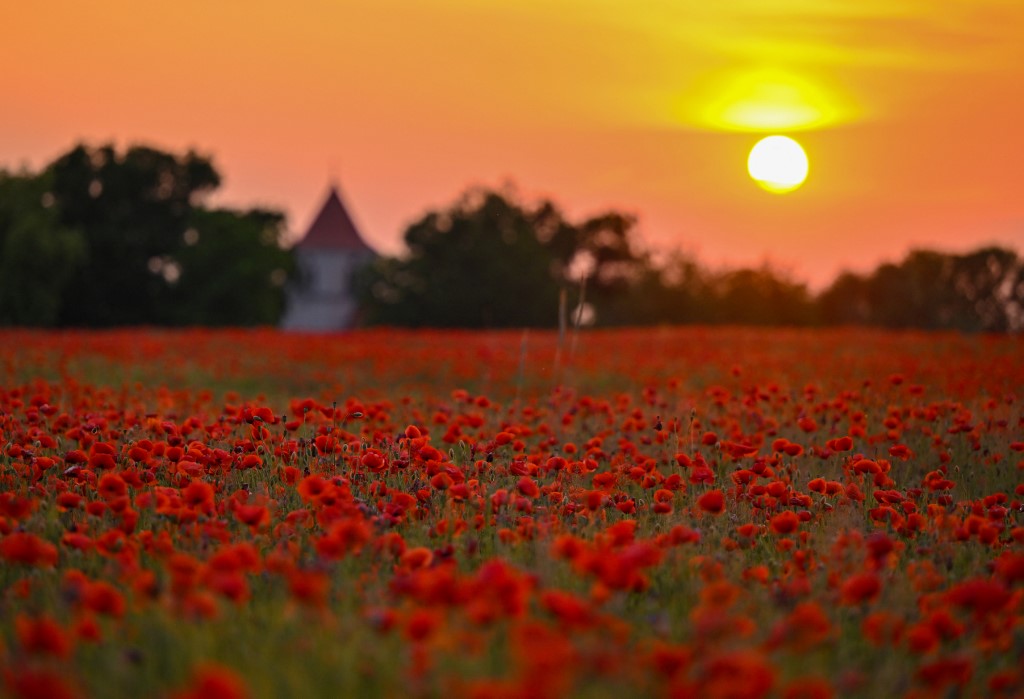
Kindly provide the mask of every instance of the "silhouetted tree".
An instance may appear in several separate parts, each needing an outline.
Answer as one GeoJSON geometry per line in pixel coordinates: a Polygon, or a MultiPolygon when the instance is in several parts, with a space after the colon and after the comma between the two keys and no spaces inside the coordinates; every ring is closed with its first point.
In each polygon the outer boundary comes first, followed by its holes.
{"type": "Polygon", "coordinates": [[[636,217],[612,211],[586,219],[578,227],[576,233],[576,248],[573,258],[564,268],[563,277],[570,283],[582,283],[587,303],[595,309],[596,321],[606,325],[640,323],[644,315],[642,290],[655,279],[649,274],[653,271],[648,256],[636,250],[635,235],[636,217]]]}
{"type": "Polygon", "coordinates": [[[884,264],[877,268],[868,281],[868,296],[874,323],[888,327],[919,327],[932,329],[950,327],[948,278],[950,260],[948,256],[932,251],[914,250],[899,265],[884,264]]]}
{"type": "Polygon", "coordinates": [[[26,174],[12,175],[0,172],[0,323],[34,326],[48,326],[57,322],[63,298],[69,291],[72,278],[87,260],[86,246],[81,230],[60,225],[49,189],[50,177],[26,174]]]}
{"type": "Polygon", "coordinates": [[[282,278],[291,268],[291,253],[281,248],[282,215],[274,212],[210,210],[203,205],[204,197],[218,186],[221,180],[209,159],[191,152],[181,156],[138,145],[119,153],[111,144],[95,148],[79,144],[38,174],[4,175],[11,196],[0,197],[0,234],[4,252],[2,266],[18,267],[0,283],[0,322],[97,326],[144,324],[275,324],[283,305],[282,278]]]}
{"type": "Polygon", "coordinates": [[[630,236],[633,218],[612,212],[588,220],[577,226],[569,223],[550,201],[531,208],[516,202],[514,193],[472,189],[446,210],[431,212],[408,228],[404,238],[409,254],[400,258],[381,258],[357,276],[356,287],[362,301],[364,321],[373,324],[455,327],[552,326],[558,322],[559,296],[563,288],[584,282],[588,299],[598,303],[622,292],[642,267],[641,258],[633,252],[630,236]]]}
{"type": "Polygon", "coordinates": [[[957,329],[968,331],[1004,332],[1014,329],[1019,329],[1024,323],[1021,312],[1024,307],[1024,264],[1013,251],[996,247],[986,247],[970,253],[953,258],[949,275],[949,286],[952,291],[950,315],[955,319],[957,329]]]}
{"type": "Polygon", "coordinates": [[[52,191],[61,224],[82,230],[89,252],[89,264],[80,267],[72,282],[75,289],[62,306],[60,322],[71,325],[123,325],[166,322],[172,287],[178,280],[155,261],[173,256],[181,246],[193,204],[219,184],[219,177],[209,161],[191,152],[182,158],[145,147],[134,147],[119,155],[111,145],[93,149],[79,145],[47,168],[52,177],[52,191]]]}
{"type": "Polygon", "coordinates": [[[548,326],[556,324],[559,295],[568,291],[570,313],[578,303],[582,288],[598,325],[669,323],[727,323],[757,325],[857,324],[971,331],[1003,331],[1024,328],[1024,265],[1014,252],[993,247],[960,256],[927,250],[913,250],[899,264],[883,264],[867,276],[846,272],[816,298],[804,284],[769,266],[709,271],[691,257],[675,252],[659,264],[635,246],[635,217],[613,211],[573,224],[550,201],[531,207],[519,204],[511,191],[469,190],[448,209],[431,212],[406,230],[407,255],[380,259],[356,277],[365,323],[416,326],[469,327],[548,326]]]}
{"type": "Polygon", "coordinates": [[[819,318],[823,323],[840,325],[851,324],[869,324],[872,320],[872,307],[869,300],[868,281],[863,277],[850,272],[842,272],[835,281],[819,295],[817,301],[819,318]]]}
{"type": "Polygon", "coordinates": [[[869,278],[867,292],[868,302],[871,309],[871,323],[893,328],[912,326],[916,316],[915,309],[912,305],[913,293],[908,277],[898,265],[887,263],[877,268],[869,278]]]}
{"type": "Polygon", "coordinates": [[[712,288],[713,276],[701,267],[695,258],[673,250],[659,263],[645,259],[643,269],[629,286],[627,293],[620,294],[606,302],[607,306],[601,314],[601,323],[638,325],[647,324],[666,324],[709,323],[715,320],[715,300],[712,288]]]}
{"type": "Polygon", "coordinates": [[[814,312],[810,295],[805,285],[791,280],[779,272],[767,266],[755,269],[740,269],[724,273],[714,282],[715,298],[715,319],[720,322],[756,325],[806,325],[812,321],[814,312]]]}
{"type": "Polygon", "coordinates": [[[554,259],[537,236],[534,214],[498,193],[478,190],[466,194],[453,206],[445,211],[431,212],[409,227],[404,236],[409,253],[405,258],[380,258],[356,277],[366,322],[415,326],[459,327],[549,325],[557,320],[558,284],[552,270],[554,259]]]}
{"type": "Polygon", "coordinates": [[[170,269],[180,269],[180,278],[172,284],[166,320],[171,324],[232,325],[275,324],[284,311],[283,286],[289,274],[294,272],[292,257],[280,246],[285,232],[284,217],[280,212],[257,209],[245,211],[195,209],[189,219],[189,227],[183,235],[184,245],[178,247],[172,258],[161,259],[161,273],[166,275],[164,265],[175,265],[170,269]]]}
{"type": "Polygon", "coordinates": [[[961,255],[925,250],[913,250],[899,263],[885,263],[867,277],[844,272],[818,299],[821,318],[830,323],[855,323],[897,328],[953,329],[968,332],[1003,332],[1022,329],[1024,324],[1024,264],[1014,251],[995,247],[989,247],[961,255]]]}

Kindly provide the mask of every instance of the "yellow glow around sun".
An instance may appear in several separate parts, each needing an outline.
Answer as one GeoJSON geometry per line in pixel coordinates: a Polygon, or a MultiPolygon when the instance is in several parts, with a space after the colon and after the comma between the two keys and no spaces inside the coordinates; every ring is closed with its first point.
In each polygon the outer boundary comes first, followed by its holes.
{"type": "Polygon", "coordinates": [[[857,116],[857,109],[840,94],[807,77],[784,70],[763,68],[720,72],[707,76],[688,91],[681,116],[686,121],[717,130],[767,132],[815,129],[849,121],[857,116]]]}
{"type": "Polygon", "coordinates": [[[806,179],[809,168],[808,157],[798,142],[786,136],[774,135],[760,140],[751,150],[748,159],[748,173],[762,188],[775,193],[784,193],[792,191],[800,187],[806,179]]]}

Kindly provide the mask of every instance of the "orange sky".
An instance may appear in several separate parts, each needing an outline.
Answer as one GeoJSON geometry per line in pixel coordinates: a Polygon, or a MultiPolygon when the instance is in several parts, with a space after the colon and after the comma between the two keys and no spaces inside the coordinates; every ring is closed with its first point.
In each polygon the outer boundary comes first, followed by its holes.
{"type": "Polygon", "coordinates": [[[469,184],[514,181],[526,196],[549,195],[574,218],[612,207],[636,213],[646,245],[695,252],[705,264],[755,264],[767,258],[819,287],[843,267],[864,270],[915,245],[960,251],[991,241],[1024,250],[1024,4],[1016,0],[657,0],[343,0],[235,1],[44,0],[5,4],[0,39],[0,167],[41,166],[77,142],[149,143],[169,149],[195,148],[212,156],[225,181],[219,203],[282,207],[297,232],[310,222],[332,176],[338,177],[351,212],[369,242],[385,252],[399,251],[404,227],[429,208],[447,205],[469,184]],[[804,187],[783,196],[759,189],[746,174],[746,153],[763,134],[788,133],[805,145],[812,171],[804,187]]]}

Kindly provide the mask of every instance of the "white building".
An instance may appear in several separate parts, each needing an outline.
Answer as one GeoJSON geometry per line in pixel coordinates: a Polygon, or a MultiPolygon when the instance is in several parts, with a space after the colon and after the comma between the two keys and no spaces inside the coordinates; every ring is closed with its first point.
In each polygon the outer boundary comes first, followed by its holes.
{"type": "Polygon", "coordinates": [[[342,202],[336,187],[332,187],[322,208],[305,235],[296,245],[295,250],[298,275],[287,289],[287,307],[282,323],[283,329],[302,331],[333,331],[353,327],[357,308],[351,289],[353,272],[377,256],[356,229],[342,202]]]}

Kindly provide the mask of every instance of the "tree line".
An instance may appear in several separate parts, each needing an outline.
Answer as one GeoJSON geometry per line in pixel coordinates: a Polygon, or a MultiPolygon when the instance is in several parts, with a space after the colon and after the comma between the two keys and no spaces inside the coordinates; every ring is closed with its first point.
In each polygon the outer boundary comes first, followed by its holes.
{"type": "MultiPolygon", "coordinates": [[[[604,326],[673,323],[788,325],[846,324],[994,332],[1016,331],[1024,327],[1024,261],[1012,250],[990,246],[962,255],[920,249],[866,274],[844,273],[817,295],[784,271],[771,267],[713,270],[680,251],[658,256],[638,246],[635,217],[615,210],[572,222],[550,200],[526,205],[513,189],[471,188],[448,206],[429,212],[405,230],[405,254],[380,257],[355,275],[353,290],[359,300],[361,324],[424,327],[545,327],[568,321],[604,326]]],[[[286,284],[296,275],[293,251],[285,245],[285,216],[276,210],[215,208],[207,202],[222,180],[210,159],[192,151],[179,155],[140,145],[118,151],[112,144],[92,148],[82,143],[38,171],[0,172],[0,325],[100,327],[130,325],[276,325],[284,309],[286,284]]]]}
{"type": "Polygon", "coordinates": [[[899,328],[949,329],[970,332],[1004,332],[1024,329],[1024,261],[1013,250],[988,246],[963,255],[926,250],[911,251],[901,262],[883,264],[869,274],[844,273],[817,295],[789,274],[769,266],[720,270],[708,269],[691,256],[676,251],[660,259],[636,245],[636,218],[613,211],[572,223],[548,200],[532,206],[520,203],[514,191],[476,188],[465,193],[447,208],[428,213],[405,231],[405,255],[380,258],[358,275],[356,286],[366,324],[436,327],[491,327],[554,326],[560,317],[604,326],[690,323],[806,326],[852,324],[899,328]]]}
{"type": "Polygon", "coordinates": [[[284,304],[283,286],[292,268],[292,255],[282,247],[286,221],[280,212],[259,209],[241,210],[207,206],[206,200],[222,181],[210,159],[191,151],[181,156],[140,145],[119,152],[112,144],[94,148],[79,144],[39,171],[0,172],[0,323],[8,325],[93,327],[135,325],[255,325],[276,323],[284,304]]]}

